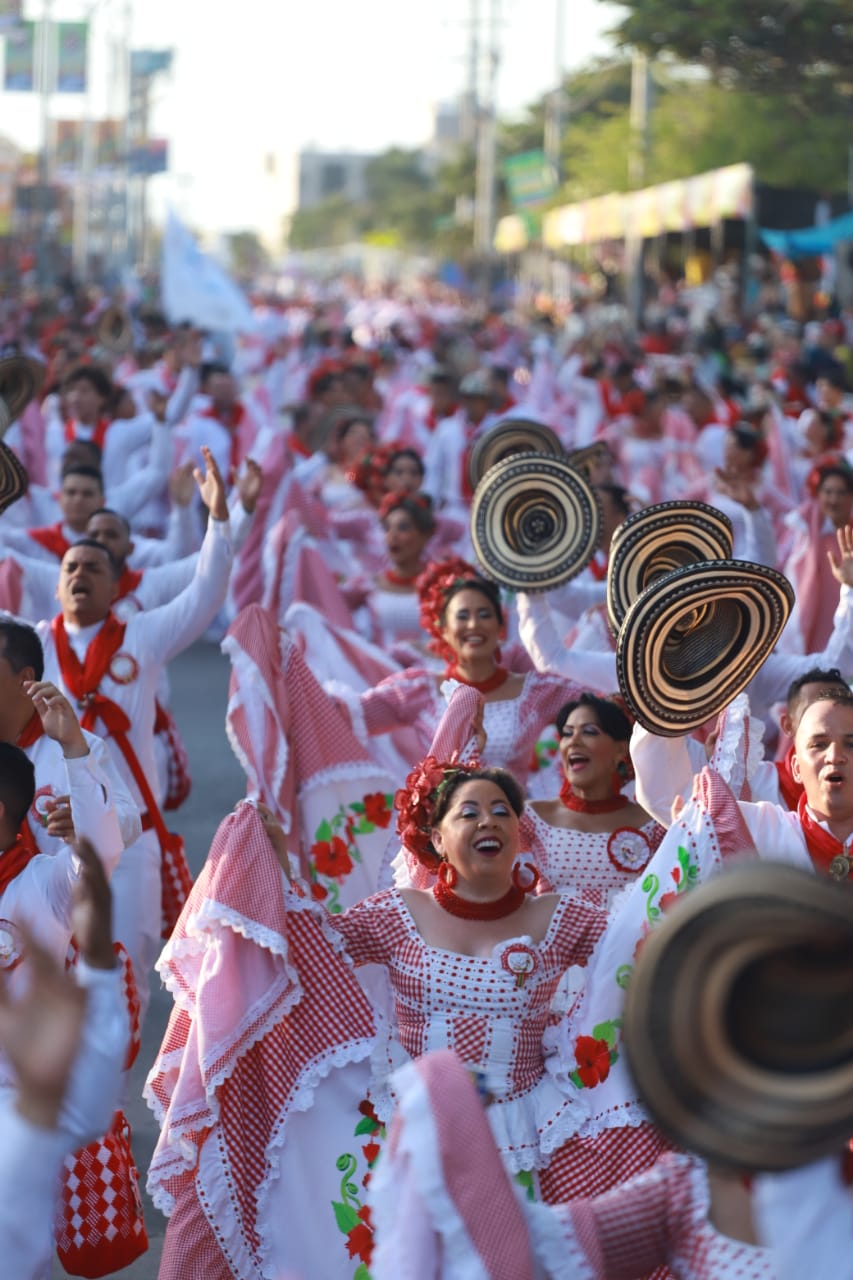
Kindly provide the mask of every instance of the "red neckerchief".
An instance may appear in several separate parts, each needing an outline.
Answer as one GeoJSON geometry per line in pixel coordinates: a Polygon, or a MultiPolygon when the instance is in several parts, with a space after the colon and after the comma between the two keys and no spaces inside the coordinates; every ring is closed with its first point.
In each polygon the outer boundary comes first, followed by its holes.
{"type": "Polygon", "coordinates": [[[35,744],[44,734],[44,728],[40,716],[35,710],[24,728],[18,736],[15,745],[20,749],[26,751],[26,749],[35,744]]]}
{"type": "Polygon", "coordinates": [[[227,418],[218,413],[213,405],[202,411],[202,416],[215,420],[225,427],[230,437],[230,454],[229,465],[232,472],[236,471],[240,463],[238,433],[245,416],[245,410],[241,403],[236,402],[227,418]]]}
{"type": "Polygon", "coordinates": [[[792,811],[797,811],[799,801],[803,793],[803,786],[794,779],[791,767],[791,760],[794,753],[794,744],[789,747],[783,760],[774,763],[778,774],[778,781],[780,793],[786,807],[792,811]]]}
{"type": "Polygon", "coordinates": [[[808,811],[805,793],[803,792],[798,802],[797,811],[810,857],[816,869],[825,875],[829,875],[831,863],[836,857],[845,855],[846,850],[840,841],[816,822],[808,811]]]}
{"type": "Polygon", "coordinates": [[[608,558],[605,556],[602,564],[595,556],[589,563],[588,567],[596,581],[606,581],[608,570],[608,558]]]}
{"type": "Polygon", "coordinates": [[[143,570],[132,570],[126,564],[118,580],[117,587],[117,598],[121,599],[135,592],[141,581],[143,574],[143,570]]]}
{"type": "Polygon", "coordinates": [[[126,627],[111,613],[88,647],[82,664],[69,643],[63,617],[59,613],[51,624],[57,658],[64,683],[72,695],[84,708],[80,718],[81,727],[91,730],[99,718],[122,754],[140,791],[148,818],[156,831],[162,852],[169,837],[158,805],[128,736],[131,723],[123,709],[111,699],[98,691],[112,659],[123,643],[126,627]]]}
{"type": "Polygon", "coordinates": [[[302,457],[311,457],[312,453],[310,448],[294,434],[290,434],[287,439],[287,446],[292,454],[296,454],[302,457]]]}
{"type": "Polygon", "coordinates": [[[425,419],[425,424],[430,433],[435,430],[439,422],[443,420],[447,417],[453,416],[458,410],[458,404],[454,403],[439,417],[434,406],[431,407],[425,419]]]}
{"type": "MultiPolygon", "coordinates": [[[[93,433],[89,441],[97,445],[99,449],[103,450],[106,436],[108,430],[111,425],[111,420],[104,418],[100,418],[95,425],[93,433]]],[[[77,439],[76,424],[73,419],[67,419],[65,425],[65,440],[66,444],[71,444],[77,439]]]]}
{"type": "Polygon", "coordinates": [[[0,896],[4,893],[13,880],[22,872],[31,860],[39,851],[27,819],[25,817],[14,844],[0,855],[0,896]]]}
{"type": "Polygon", "coordinates": [[[80,721],[82,727],[91,730],[99,714],[108,728],[112,728],[100,710],[100,703],[110,703],[110,700],[98,694],[100,683],[106,674],[112,659],[123,643],[126,626],[110,613],[87,648],[84,664],[80,661],[69,642],[62,614],[55,616],[51,625],[59,666],[66,686],[79,705],[84,708],[80,721]]]}
{"type": "Polygon", "coordinates": [[[28,529],[28,534],[36,543],[61,560],[71,545],[62,531],[62,522],[60,521],[52,525],[28,529]]]}

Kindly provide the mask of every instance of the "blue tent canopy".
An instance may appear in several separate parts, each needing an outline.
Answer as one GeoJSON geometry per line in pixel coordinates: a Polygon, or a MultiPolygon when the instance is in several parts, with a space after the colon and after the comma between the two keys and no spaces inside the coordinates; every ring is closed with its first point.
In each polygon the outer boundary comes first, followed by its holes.
{"type": "Polygon", "coordinates": [[[853,211],[820,226],[814,226],[796,230],[784,231],[760,228],[759,233],[764,241],[772,251],[790,259],[819,256],[832,253],[837,243],[842,241],[853,240],[853,211]]]}

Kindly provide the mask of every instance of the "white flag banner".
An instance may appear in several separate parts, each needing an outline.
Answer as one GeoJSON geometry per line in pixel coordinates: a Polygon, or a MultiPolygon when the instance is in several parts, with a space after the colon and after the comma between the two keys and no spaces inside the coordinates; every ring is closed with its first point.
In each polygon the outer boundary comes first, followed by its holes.
{"type": "Polygon", "coordinates": [[[224,270],[212,257],[201,250],[192,234],[171,211],[167,218],[163,240],[161,281],[163,304],[168,319],[173,323],[188,321],[202,328],[219,332],[246,332],[255,328],[255,321],[246,297],[224,270]]]}

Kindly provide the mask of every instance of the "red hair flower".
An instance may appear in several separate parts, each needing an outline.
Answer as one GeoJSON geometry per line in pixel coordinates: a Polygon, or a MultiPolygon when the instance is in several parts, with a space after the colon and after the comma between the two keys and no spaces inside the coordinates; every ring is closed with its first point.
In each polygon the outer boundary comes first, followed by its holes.
{"type": "Polygon", "coordinates": [[[469,563],[457,556],[444,561],[431,563],[417,581],[416,586],[420,600],[420,625],[433,637],[428,648],[447,662],[454,661],[455,654],[442,636],[442,617],[446,608],[448,591],[453,587],[464,582],[476,583],[482,580],[482,575],[469,563]]]}
{"type": "Polygon", "coordinates": [[[438,793],[442,786],[459,772],[469,772],[473,766],[460,764],[453,758],[448,762],[439,762],[434,756],[428,756],[407,775],[405,786],[395,794],[394,803],[398,812],[397,832],[404,846],[421,862],[431,870],[437,871],[440,859],[431,842],[432,820],[438,793]]]}

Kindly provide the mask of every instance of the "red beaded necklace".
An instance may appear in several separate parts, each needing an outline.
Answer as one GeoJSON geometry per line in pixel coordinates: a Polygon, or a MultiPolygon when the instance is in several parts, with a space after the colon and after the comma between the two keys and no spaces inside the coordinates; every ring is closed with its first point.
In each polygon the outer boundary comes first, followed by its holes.
{"type": "Polygon", "coordinates": [[[482,681],[475,681],[463,675],[455,664],[447,667],[445,673],[446,678],[455,680],[485,694],[501,687],[507,680],[510,674],[508,670],[498,665],[492,675],[482,681]]]}
{"type": "Polygon", "coordinates": [[[565,807],[571,811],[598,814],[614,812],[631,804],[630,799],[621,793],[599,800],[588,800],[573,792],[569,780],[564,778],[559,794],[559,798],[565,807]]]}
{"type": "Polygon", "coordinates": [[[423,571],[419,568],[414,574],[408,575],[401,574],[392,569],[385,569],[383,572],[386,580],[389,584],[400,587],[408,587],[414,584],[423,571]]]}
{"type": "Polygon", "coordinates": [[[513,884],[502,898],[485,902],[477,902],[462,898],[454,893],[440,877],[435,883],[432,890],[434,898],[440,907],[451,915],[468,920],[493,921],[510,915],[518,909],[525,899],[525,892],[513,884]]]}

